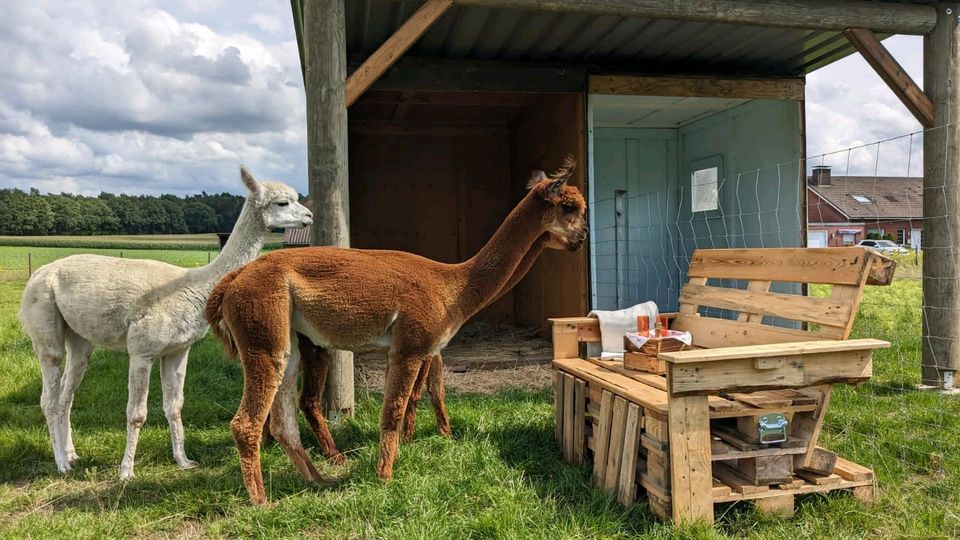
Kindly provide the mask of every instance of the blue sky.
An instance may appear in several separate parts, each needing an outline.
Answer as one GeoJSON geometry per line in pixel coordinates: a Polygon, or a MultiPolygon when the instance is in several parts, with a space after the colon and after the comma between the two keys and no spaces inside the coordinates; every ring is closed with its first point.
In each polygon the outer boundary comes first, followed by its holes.
{"type": "MultiPolygon", "coordinates": [[[[176,0],[161,2],[146,0],[77,0],[69,2],[9,2],[0,29],[0,47],[6,58],[0,65],[0,187],[36,187],[42,191],[93,194],[103,191],[137,193],[243,192],[236,173],[240,162],[250,167],[258,177],[283,180],[306,193],[304,97],[294,34],[287,0],[176,0]]],[[[920,127],[863,60],[853,55],[809,76],[807,92],[808,154],[812,156],[912,132],[920,127]]],[[[918,172],[918,140],[902,139],[876,147],[832,155],[823,162],[856,174],[906,174],[909,160],[914,174],[918,172]]],[[[884,42],[919,83],[922,69],[922,39],[915,37],[895,37],[884,42]]]]}

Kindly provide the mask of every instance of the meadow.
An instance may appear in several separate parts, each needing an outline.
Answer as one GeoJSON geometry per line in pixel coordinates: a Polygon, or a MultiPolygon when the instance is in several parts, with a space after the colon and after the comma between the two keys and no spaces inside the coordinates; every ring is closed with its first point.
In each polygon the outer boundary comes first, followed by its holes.
{"type": "MultiPolygon", "coordinates": [[[[906,276],[889,287],[868,287],[853,334],[890,340],[894,346],[875,355],[874,379],[858,387],[837,387],[821,443],[848,458],[877,470],[877,503],[868,508],[845,494],[799,496],[797,517],[789,520],[759,515],[747,505],[719,506],[716,528],[701,525],[679,528],[657,522],[643,501],[627,509],[591,484],[589,467],[562,464],[554,441],[550,390],[502,391],[492,395],[451,393],[448,404],[456,439],[436,437],[429,403],[422,403],[414,442],[401,447],[393,482],[383,483],[376,476],[380,393],[359,390],[356,415],[333,428],[335,438],[348,457],[348,465],[336,468],[323,460],[304,421],[300,429],[315,461],[334,481],[315,486],[304,482],[277,445],[265,447],[263,465],[270,508],[249,507],[228,425],[239,401],[242,378],[240,366],[224,358],[216,341],[208,336],[191,350],[184,411],[188,455],[202,464],[197,470],[179,471],[172,460],[157,373],[153,375],[148,419],[139,444],[136,480],[122,484],[116,478],[125,438],[126,356],[97,350],[77,394],[72,418],[80,463],[68,477],[57,475],[39,402],[40,380],[37,362],[15,318],[24,279],[0,281],[0,534],[9,538],[146,536],[150,537],[501,538],[943,538],[960,536],[960,462],[960,404],[956,397],[918,391],[920,347],[920,281],[906,276]]],[[[177,263],[194,260],[175,251],[159,250],[141,254],[177,263]]]]}

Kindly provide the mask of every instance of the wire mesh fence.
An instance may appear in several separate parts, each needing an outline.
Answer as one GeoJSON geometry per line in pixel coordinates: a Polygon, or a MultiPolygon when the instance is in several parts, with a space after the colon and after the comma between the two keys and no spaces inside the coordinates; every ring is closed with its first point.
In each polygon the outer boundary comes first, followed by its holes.
{"type": "MultiPolygon", "coordinates": [[[[891,286],[866,288],[852,336],[888,340],[892,347],[875,353],[873,380],[859,388],[839,387],[827,421],[822,444],[851,459],[877,468],[881,481],[918,473],[956,498],[958,478],[957,429],[960,425],[960,397],[946,393],[920,391],[921,367],[942,369],[954,359],[935,356],[953,348],[929,344],[955,343],[960,336],[958,307],[940,292],[960,290],[951,224],[957,223],[955,177],[939,184],[923,178],[924,138],[936,135],[937,144],[951,145],[939,127],[758,169],[725,174],[716,180],[716,205],[708,210],[695,211],[698,186],[693,178],[679,178],[671,189],[646,190],[640,185],[597,196],[591,207],[595,226],[591,238],[593,307],[600,309],[617,309],[654,299],[662,311],[675,311],[694,249],[750,247],[852,246],[864,240],[888,241],[879,246],[899,264],[891,286]],[[942,311],[949,312],[958,328],[949,332],[924,322],[942,311]],[[830,178],[808,178],[810,167],[830,168],[830,178]],[[924,259],[941,255],[938,269],[924,268],[924,259]],[[925,216],[923,198],[935,198],[936,205],[928,203],[925,216]]],[[[828,297],[831,286],[814,285],[804,292],[793,284],[775,284],[770,290],[828,297]]],[[[736,313],[719,311],[720,316],[735,318],[736,313]]]]}

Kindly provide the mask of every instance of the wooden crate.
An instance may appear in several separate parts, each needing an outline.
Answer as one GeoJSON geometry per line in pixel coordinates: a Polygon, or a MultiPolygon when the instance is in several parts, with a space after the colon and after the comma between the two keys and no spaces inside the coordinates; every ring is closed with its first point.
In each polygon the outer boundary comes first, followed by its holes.
{"type": "Polygon", "coordinates": [[[865,284],[887,284],[892,274],[888,259],[860,248],[829,248],[825,249],[713,250],[695,252],[689,272],[692,281],[681,291],[681,310],[673,327],[690,331],[696,346],[710,348],[662,354],[667,376],[627,370],[621,361],[601,359],[582,354],[582,345],[600,340],[598,321],[587,318],[553,319],[555,384],[557,399],[557,438],[566,459],[578,462],[592,460],[596,486],[613,492],[624,505],[646,496],[653,513],[676,522],[713,517],[713,504],[749,500],[763,511],[792,514],[795,495],[846,489],[865,503],[873,500],[874,476],[871,470],[843,459],[816,445],[834,383],[860,383],[871,377],[871,350],[890,345],[878,340],[846,340],[865,284]],[[762,445],[750,437],[758,416],[776,412],[790,417],[789,441],[778,445],[762,445]],[[835,284],[831,298],[819,299],[766,292],[772,281],[807,280],[835,284]],[[764,325],[762,318],[788,303],[781,316],[818,323],[810,331],[764,325]],[[741,309],[736,321],[703,316],[699,306],[741,309]],[[738,279],[748,281],[746,289],[726,289],[707,285],[710,278],[738,279]]]}

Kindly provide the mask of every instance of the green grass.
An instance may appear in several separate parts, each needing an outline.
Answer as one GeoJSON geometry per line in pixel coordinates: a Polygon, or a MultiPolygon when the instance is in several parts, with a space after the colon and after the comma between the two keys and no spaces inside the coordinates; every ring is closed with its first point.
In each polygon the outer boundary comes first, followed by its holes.
{"type": "Polygon", "coordinates": [[[73,418],[76,445],[83,461],[66,479],[57,474],[39,405],[40,379],[37,363],[14,318],[24,281],[0,282],[0,529],[5,537],[85,537],[209,535],[214,537],[435,538],[813,538],[931,538],[960,536],[956,510],[960,505],[960,420],[960,403],[956,398],[913,390],[919,379],[920,281],[904,279],[889,287],[869,287],[853,334],[891,340],[895,346],[876,355],[874,379],[858,388],[841,386],[835,391],[822,442],[848,458],[877,470],[878,504],[866,508],[843,493],[799,497],[797,518],[788,520],[760,516],[747,505],[719,506],[717,528],[677,528],[656,522],[644,501],[624,510],[611,497],[592,487],[589,468],[561,463],[553,438],[553,415],[549,390],[501,393],[491,396],[453,394],[448,403],[456,440],[437,437],[428,404],[423,404],[414,442],[401,447],[393,482],[382,483],[375,477],[380,394],[359,392],[356,417],[334,429],[336,440],[349,457],[348,467],[336,468],[324,463],[304,423],[300,431],[323,472],[340,477],[337,483],[321,486],[304,483],[278,446],[264,451],[263,466],[271,508],[248,507],[228,424],[238,404],[243,379],[239,366],[224,359],[217,344],[209,337],[192,348],[184,411],[188,455],[202,463],[198,470],[178,471],[172,459],[157,374],[153,373],[149,417],[139,443],[136,480],[123,484],[115,480],[125,440],[126,356],[97,350],[77,394],[73,418]]]}
{"type": "MultiPolygon", "coordinates": [[[[19,246],[65,248],[136,249],[151,250],[217,250],[219,245],[218,236],[212,232],[202,234],[132,235],[57,236],[0,236],[0,246],[19,246]]],[[[267,247],[279,248],[283,233],[271,233],[267,239],[267,247]]]]}

